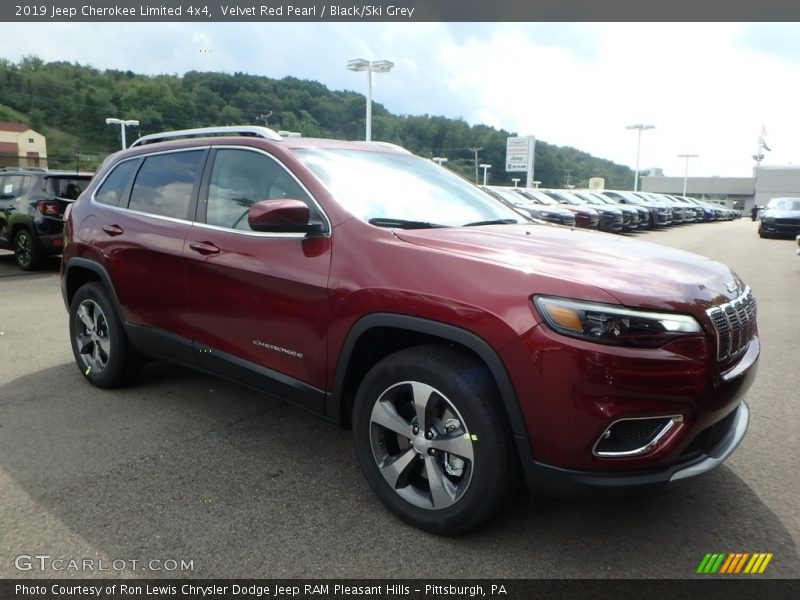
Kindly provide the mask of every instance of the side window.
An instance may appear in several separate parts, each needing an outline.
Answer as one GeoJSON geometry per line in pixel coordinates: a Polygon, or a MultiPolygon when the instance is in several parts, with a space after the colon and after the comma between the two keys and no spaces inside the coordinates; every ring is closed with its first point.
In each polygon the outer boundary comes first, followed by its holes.
{"type": "Polygon", "coordinates": [[[132,176],[138,163],[138,160],[128,160],[119,164],[115,167],[95,193],[94,200],[100,203],[115,206],[119,203],[132,176]]]}
{"type": "Polygon", "coordinates": [[[250,231],[247,216],[248,210],[253,203],[264,200],[289,198],[303,201],[310,206],[313,221],[318,213],[316,207],[303,189],[284,167],[273,159],[260,153],[238,149],[217,149],[210,179],[206,211],[206,223],[221,227],[250,231]]]}
{"type": "Polygon", "coordinates": [[[59,177],[47,177],[45,180],[45,190],[54,196],[71,200],[76,200],[88,185],[88,179],[83,179],[59,177]]]}
{"type": "Polygon", "coordinates": [[[204,152],[199,150],[177,152],[152,156],[146,158],[136,177],[131,194],[129,209],[157,215],[182,219],[189,219],[188,214],[194,182],[199,169],[204,152]]]}
{"type": "Polygon", "coordinates": [[[23,194],[23,183],[26,178],[21,175],[11,175],[3,178],[0,187],[0,199],[5,200],[14,200],[23,194]]]}

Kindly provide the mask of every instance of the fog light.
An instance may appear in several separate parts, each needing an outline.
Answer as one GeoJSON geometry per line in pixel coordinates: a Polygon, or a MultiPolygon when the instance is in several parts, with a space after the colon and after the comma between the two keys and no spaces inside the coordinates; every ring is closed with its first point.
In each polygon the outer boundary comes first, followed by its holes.
{"type": "Polygon", "coordinates": [[[669,415],[671,416],[619,419],[608,427],[598,439],[593,449],[593,455],[600,457],[632,457],[645,455],[653,451],[669,432],[673,431],[683,420],[683,415],[669,415]]]}

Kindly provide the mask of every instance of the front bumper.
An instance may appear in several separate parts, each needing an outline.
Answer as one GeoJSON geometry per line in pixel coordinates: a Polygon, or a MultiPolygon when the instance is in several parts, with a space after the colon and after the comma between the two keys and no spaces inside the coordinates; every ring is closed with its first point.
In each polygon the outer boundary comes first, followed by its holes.
{"type": "Polygon", "coordinates": [[[744,437],[749,423],[749,407],[744,401],[731,413],[731,423],[726,433],[711,447],[699,456],[659,469],[622,473],[601,473],[564,469],[536,462],[531,463],[527,468],[526,478],[532,491],[550,496],[569,498],[613,496],[636,493],[659,488],[671,482],[703,474],[719,466],[738,446],[744,437]]]}
{"type": "Polygon", "coordinates": [[[790,236],[800,234],[800,219],[782,219],[784,220],[772,221],[766,221],[762,220],[761,227],[763,233],[769,234],[790,236]]]}
{"type": "MultiPolygon", "coordinates": [[[[507,348],[503,358],[518,386],[518,396],[529,439],[527,448],[518,448],[529,489],[556,496],[594,495],[608,491],[633,490],[659,486],[709,470],[726,458],[737,446],[745,432],[749,412],[743,400],[757,373],[760,343],[757,333],[738,354],[734,364],[719,364],[714,340],[706,336],[691,337],[651,350],[599,346],[591,343],[564,338],[543,327],[536,327],[507,348]],[[674,416],[678,424],[646,451],[607,455],[595,452],[610,426],[620,421],[659,421],[674,416]]],[[[641,445],[649,445],[656,434],[651,432],[641,445]]],[[[625,439],[613,434],[608,444],[625,439]]]]}
{"type": "Polygon", "coordinates": [[[623,228],[623,217],[619,215],[613,215],[601,214],[599,218],[598,227],[601,231],[614,232],[620,232],[623,228]]]}

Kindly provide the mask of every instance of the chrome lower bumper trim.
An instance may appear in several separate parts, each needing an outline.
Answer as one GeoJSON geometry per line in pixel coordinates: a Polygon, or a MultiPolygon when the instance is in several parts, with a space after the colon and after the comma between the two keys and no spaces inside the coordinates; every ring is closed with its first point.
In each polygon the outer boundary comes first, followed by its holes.
{"type": "Polygon", "coordinates": [[[737,447],[743,438],[747,429],[749,421],[749,408],[746,402],[742,402],[738,408],[735,420],[728,434],[719,443],[716,447],[711,450],[706,458],[684,469],[678,470],[671,476],[670,481],[674,481],[691,477],[702,474],[715,468],[727,458],[737,447]]]}

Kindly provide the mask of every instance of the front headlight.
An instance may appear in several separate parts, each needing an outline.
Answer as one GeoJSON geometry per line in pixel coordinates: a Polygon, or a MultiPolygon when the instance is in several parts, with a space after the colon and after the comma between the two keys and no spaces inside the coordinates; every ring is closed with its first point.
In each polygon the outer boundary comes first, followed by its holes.
{"type": "Polygon", "coordinates": [[[534,296],[534,304],[548,326],[558,333],[571,337],[603,344],[647,348],[655,348],[687,335],[697,334],[702,331],[698,322],[689,315],[634,310],[618,306],[546,296],[534,296]]]}

